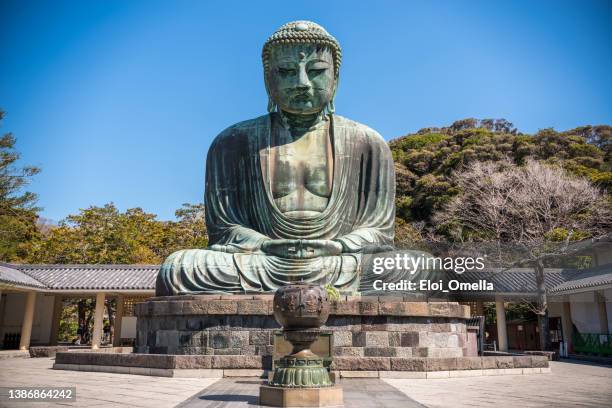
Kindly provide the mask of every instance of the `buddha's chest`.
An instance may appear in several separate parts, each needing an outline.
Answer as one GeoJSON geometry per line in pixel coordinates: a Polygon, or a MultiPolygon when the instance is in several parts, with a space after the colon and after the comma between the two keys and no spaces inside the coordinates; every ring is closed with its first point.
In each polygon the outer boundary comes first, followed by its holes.
{"type": "Polygon", "coordinates": [[[320,211],[324,209],[331,194],[333,178],[333,151],[330,139],[326,131],[315,130],[300,137],[295,140],[286,140],[276,141],[270,149],[269,154],[269,179],[272,195],[281,210],[292,211],[307,210],[320,211]]]}

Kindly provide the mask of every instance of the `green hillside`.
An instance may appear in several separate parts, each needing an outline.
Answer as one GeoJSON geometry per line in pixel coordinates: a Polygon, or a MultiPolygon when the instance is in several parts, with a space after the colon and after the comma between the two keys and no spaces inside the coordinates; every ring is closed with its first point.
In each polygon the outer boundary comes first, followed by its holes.
{"type": "Polygon", "coordinates": [[[611,191],[612,181],[612,126],[586,126],[561,132],[550,129],[543,129],[533,135],[520,132],[509,122],[503,119],[463,119],[443,128],[426,128],[390,141],[390,145],[396,165],[397,181],[397,214],[400,227],[405,222],[423,222],[429,226],[433,213],[458,192],[451,179],[452,172],[475,161],[499,160],[506,157],[519,165],[529,157],[562,167],[572,173],[586,178],[607,191],[611,191]]]}

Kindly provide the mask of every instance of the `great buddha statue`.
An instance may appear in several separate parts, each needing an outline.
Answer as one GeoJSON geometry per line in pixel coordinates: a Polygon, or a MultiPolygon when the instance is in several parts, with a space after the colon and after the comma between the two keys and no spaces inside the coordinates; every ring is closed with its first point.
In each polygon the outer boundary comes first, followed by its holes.
{"type": "Polygon", "coordinates": [[[158,296],[208,292],[225,293],[271,292],[289,283],[304,282],[333,286],[344,293],[357,293],[369,271],[363,266],[368,255],[393,250],[395,207],[395,179],[392,155],[385,140],[369,127],[335,114],[334,103],[342,56],[338,41],[319,25],[308,21],[297,21],[284,24],[265,43],[262,54],[265,85],[269,97],[268,114],[233,125],[220,133],[214,140],[209,150],[206,163],[205,212],[210,246],[206,249],[186,249],[171,254],[162,265],[157,279],[156,292],[158,296]]]}

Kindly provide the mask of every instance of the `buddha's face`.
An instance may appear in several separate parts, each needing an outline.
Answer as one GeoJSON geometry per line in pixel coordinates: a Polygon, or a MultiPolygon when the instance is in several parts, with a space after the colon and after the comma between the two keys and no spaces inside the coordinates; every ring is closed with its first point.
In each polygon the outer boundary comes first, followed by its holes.
{"type": "Polygon", "coordinates": [[[267,82],[270,96],[280,109],[287,112],[297,114],[310,114],[320,112],[333,98],[336,82],[334,71],[333,56],[330,50],[319,46],[307,44],[295,44],[293,45],[277,45],[271,49],[267,82]]]}

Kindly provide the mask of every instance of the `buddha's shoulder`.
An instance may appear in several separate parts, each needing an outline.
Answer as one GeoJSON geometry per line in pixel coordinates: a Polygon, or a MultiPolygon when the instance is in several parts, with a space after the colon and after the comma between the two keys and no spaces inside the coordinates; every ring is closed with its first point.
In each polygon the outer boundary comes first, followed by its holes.
{"type": "Polygon", "coordinates": [[[228,127],[218,134],[213,143],[226,143],[234,141],[244,141],[244,138],[257,134],[256,130],[264,127],[269,126],[269,115],[268,114],[236,123],[228,127]]]}
{"type": "MultiPolygon", "coordinates": [[[[269,128],[270,124],[270,118],[269,113],[261,116],[236,123],[223,130],[215,139],[213,144],[230,144],[234,142],[242,143],[251,138],[255,137],[263,129],[269,128]]],[[[352,137],[357,137],[362,138],[369,143],[373,145],[382,145],[387,146],[386,142],[378,132],[368,126],[342,116],[333,114],[334,128],[340,128],[350,133],[352,137]]]]}
{"type": "Polygon", "coordinates": [[[354,134],[354,136],[360,136],[365,139],[369,142],[375,144],[382,144],[387,145],[386,141],[383,138],[377,131],[373,129],[368,126],[350,119],[344,117],[339,115],[334,115],[334,128],[342,128],[354,134]]]}
{"type": "Polygon", "coordinates": [[[234,134],[244,132],[248,132],[256,128],[266,127],[269,126],[270,116],[269,114],[265,114],[254,118],[250,119],[239,122],[232,125],[226,129],[221,133],[232,133],[234,134]]]}

